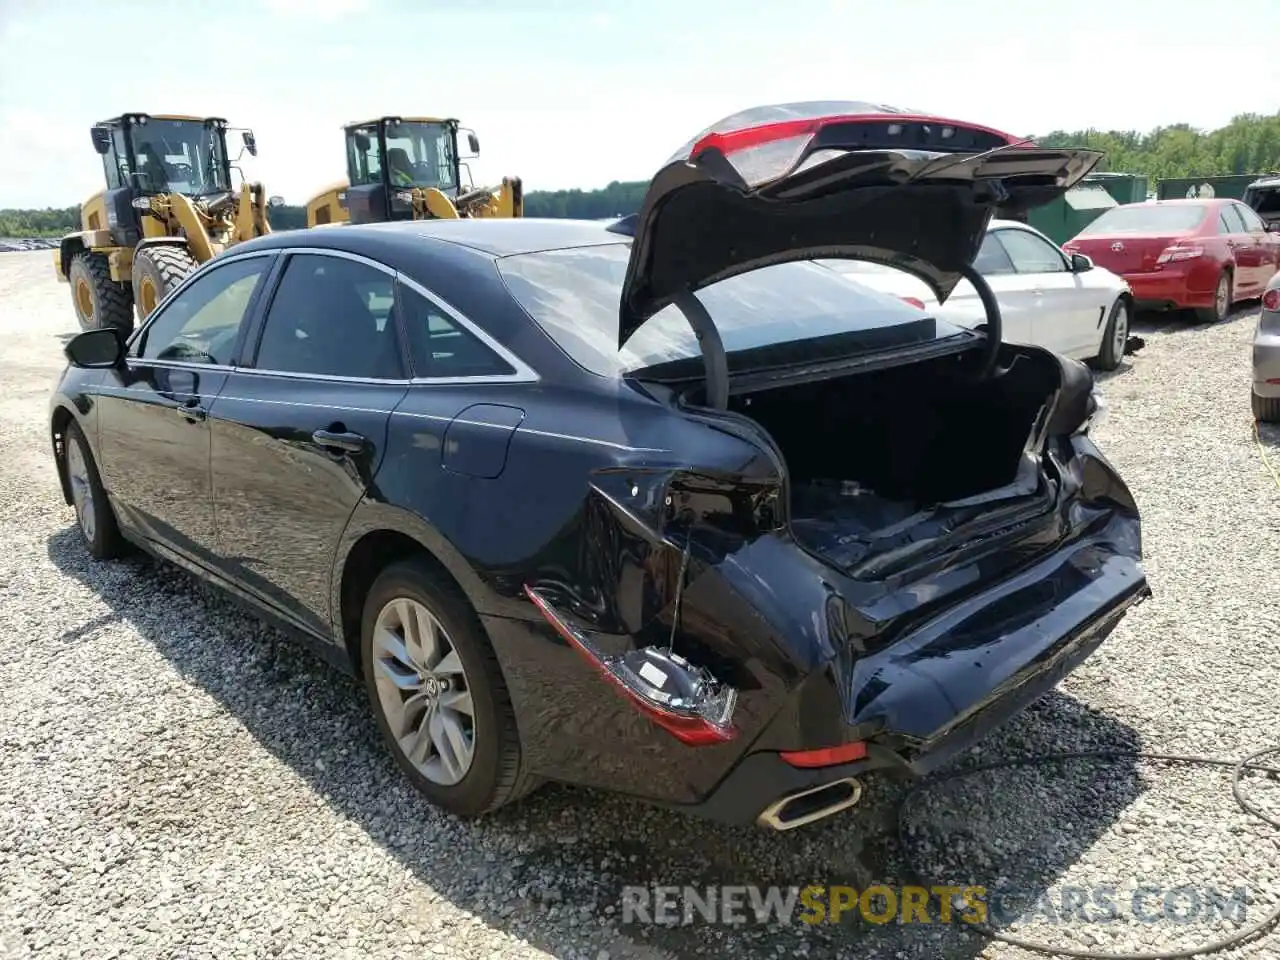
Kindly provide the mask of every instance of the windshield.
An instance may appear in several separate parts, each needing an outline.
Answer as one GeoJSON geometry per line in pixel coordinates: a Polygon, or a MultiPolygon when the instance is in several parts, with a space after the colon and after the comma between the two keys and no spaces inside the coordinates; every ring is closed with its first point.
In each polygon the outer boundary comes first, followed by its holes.
{"type": "Polygon", "coordinates": [[[193,196],[206,195],[228,191],[230,187],[221,131],[198,121],[149,120],[144,124],[133,124],[130,129],[138,181],[140,189],[149,193],[175,192],[193,196]]]}
{"type": "Polygon", "coordinates": [[[1147,204],[1143,203],[1118,206],[1107,211],[1094,220],[1080,232],[1080,236],[1104,234],[1162,234],[1183,232],[1193,230],[1203,222],[1208,208],[1203,204],[1147,204]]]}
{"type": "Polygon", "coordinates": [[[385,129],[387,171],[391,186],[418,187],[435,187],[447,191],[457,188],[453,130],[447,124],[433,122],[405,122],[397,124],[388,124],[385,129]]]}
{"type": "MultiPolygon", "coordinates": [[[[617,349],[620,297],[631,248],[626,242],[515,255],[498,259],[498,270],[518,303],[569,356],[590,372],[610,376],[667,362],[700,356],[700,348],[684,316],[675,306],[665,308],[640,327],[621,352],[617,349]]],[[[766,267],[719,282],[697,293],[714,320],[728,353],[846,333],[901,326],[913,330],[911,342],[919,341],[918,323],[927,315],[894,296],[861,286],[847,277],[811,262],[793,262],[766,267]]],[[[961,329],[936,321],[932,340],[961,334],[961,329]]]]}

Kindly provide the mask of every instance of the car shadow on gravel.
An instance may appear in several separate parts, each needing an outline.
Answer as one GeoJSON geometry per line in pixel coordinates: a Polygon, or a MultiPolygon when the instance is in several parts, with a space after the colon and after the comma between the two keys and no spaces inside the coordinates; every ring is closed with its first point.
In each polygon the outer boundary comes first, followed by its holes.
{"type": "MultiPolygon", "coordinates": [[[[1130,328],[1132,334],[1170,334],[1193,333],[1204,330],[1217,325],[1199,320],[1193,310],[1144,310],[1136,313],[1131,321],[1130,328]]],[[[1223,325],[1254,319],[1259,308],[1259,301],[1255,299],[1240,302],[1234,305],[1226,318],[1222,321],[1223,325]]]]}
{"type": "MultiPolygon", "coordinates": [[[[928,923],[900,923],[902,898],[866,900],[874,920],[892,912],[890,922],[870,922],[853,907],[837,923],[799,907],[789,921],[710,922],[695,911],[691,923],[623,915],[624,886],[696,888],[730,885],[788,890],[816,884],[864,889],[875,883],[980,886],[1005,892],[1008,912],[1062,896],[1045,892],[1098,840],[1146,787],[1136,765],[1072,763],[995,771],[937,785],[913,801],[905,835],[916,872],[909,869],[898,841],[896,812],[907,788],[901,783],[873,778],[859,811],[786,834],[716,825],[601,792],[549,784],[519,804],[471,825],[437,812],[411,789],[379,741],[362,689],[283,635],[178,569],[139,556],[106,564],[91,560],[73,524],[48,538],[48,556],[59,570],[96,593],[111,611],[100,621],[124,620],[190,683],[207,692],[268,751],[436,893],[482,920],[559,958],[609,958],[833,956],[971,960],[987,942],[958,922],[944,923],[937,897],[927,906],[928,923]]],[[[1067,695],[1052,692],[1007,726],[1001,737],[961,761],[962,767],[1015,756],[1070,750],[1139,748],[1135,730],[1067,695]]]]}

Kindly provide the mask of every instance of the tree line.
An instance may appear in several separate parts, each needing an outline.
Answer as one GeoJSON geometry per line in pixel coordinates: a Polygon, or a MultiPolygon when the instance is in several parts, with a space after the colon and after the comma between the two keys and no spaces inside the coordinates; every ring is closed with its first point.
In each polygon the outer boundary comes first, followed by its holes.
{"type": "MultiPolygon", "coordinates": [[[[1082,147],[1101,151],[1106,155],[1098,169],[1144,175],[1153,183],[1158,179],[1261,173],[1280,171],[1280,111],[1273,115],[1241,114],[1224,127],[1206,133],[1183,123],[1147,131],[1056,130],[1036,140],[1047,147],[1082,147]]],[[[525,195],[525,215],[529,217],[600,219],[636,213],[646,190],[647,181],[613,182],[597,190],[528,191],[525,195]]],[[[72,207],[37,210],[0,209],[0,237],[53,237],[78,229],[79,208],[72,207]]],[[[294,229],[306,226],[303,206],[288,205],[271,209],[269,216],[274,229],[294,229]]]]}

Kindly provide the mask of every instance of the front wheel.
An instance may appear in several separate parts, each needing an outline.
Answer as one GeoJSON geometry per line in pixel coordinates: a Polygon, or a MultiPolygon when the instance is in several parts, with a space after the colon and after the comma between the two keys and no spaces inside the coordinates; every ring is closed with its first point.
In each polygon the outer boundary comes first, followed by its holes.
{"type": "Polygon", "coordinates": [[[437,806],[463,817],[476,817],[521,797],[537,784],[523,769],[520,742],[511,701],[494,653],[474,612],[456,590],[443,584],[437,573],[421,559],[392,564],[378,577],[366,598],[361,631],[361,656],[365,685],[380,731],[397,762],[416,788],[437,806]]]}
{"type": "Polygon", "coordinates": [[[1097,361],[1099,368],[1105,371],[1113,371],[1119,366],[1127,344],[1130,322],[1130,307],[1125,297],[1119,297],[1112,308],[1103,334],[1097,361]]]}
{"type": "Polygon", "coordinates": [[[1220,276],[1216,285],[1213,306],[1206,308],[1197,308],[1196,313],[1199,320],[1206,323],[1217,323],[1225,320],[1230,312],[1232,301],[1233,285],[1232,274],[1228,271],[1224,271],[1220,276]]]}
{"type": "Polygon", "coordinates": [[[86,438],[78,423],[70,421],[64,435],[65,468],[80,531],[92,556],[102,560],[115,558],[123,552],[124,543],[86,438]]]}

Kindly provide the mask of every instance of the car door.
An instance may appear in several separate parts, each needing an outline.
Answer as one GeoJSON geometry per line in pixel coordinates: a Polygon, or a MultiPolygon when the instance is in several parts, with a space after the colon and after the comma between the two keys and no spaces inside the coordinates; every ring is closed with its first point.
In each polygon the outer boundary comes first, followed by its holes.
{"type": "Polygon", "coordinates": [[[1250,268],[1253,275],[1251,293],[1255,295],[1261,295],[1276,269],[1275,234],[1269,233],[1263,220],[1247,204],[1233,202],[1232,206],[1238,214],[1247,236],[1252,240],[1249,248],[1250,258],[1250,268]]]}
{"type": "Polygon", "coordinates": [[[210,410],[213,507],[223,574],[294,625],[323,637],[329,637],[329,580],[336,548],[346,523],[372,483],[384,453],[389,415],[406,392],[409,380],[394,304],[395,271],[374,261],[335,251],[287,251],[278,279],[248,337],[244,363],[228,375],[227,383],[210,410]]]}
{"type": "Polygon", "coordinates": [[[1034,304],[1028,319],[1031,342],[1069,356],[1095,353],[1098,339],[1097,322],[1100,309],[1095,297],[1083,284],[1080,277],[1072,271],[1064,254],[1048,240],[1029,230],[1016,227],[1006,227],[991,231],[1007,252],[1016,273],[1016,280],[1010,281],[1034,304]]]}
{"type": "MultiPolygon", "coordinates": [[[[973,266],[985,279],[995,295],[1000,306],[1002,325],[1002,340],[1015,343],[1033,343],[1032,319],[1037,309],[1037,300],[1030,287],[1020,279],[1008,254],[992,231],[984,237],[973,266]]],[[[985,309],[969,281],[961,281],[939,311],[942,318],[971,327],[985,322],[985,309]]]]}
{"type": "Polygon", "coordinates": [[[102,477],[122,520],[153,542],[208,567],[216,544],[209,483],[210,434],[207,415],[224,384],[275,255],[269,252],[233,258],[207,269],[160,305],[130,344],[125,370],[110,372],[103,381],[99,412],[102,477]]]}
{"type": "Polygon", "coordinates": [[[1219,229],[1229,231],[1224,238],[1235,266],[1233,281],[1233,294],[1236,301],[1262,292],[1259,277],[1261,270],[1260,262],[1262,251],[1258,242],[1249,232],[1242,214],[1243,205],[1232,202],[1222,205],[1219,216],[1219,229]]]}

